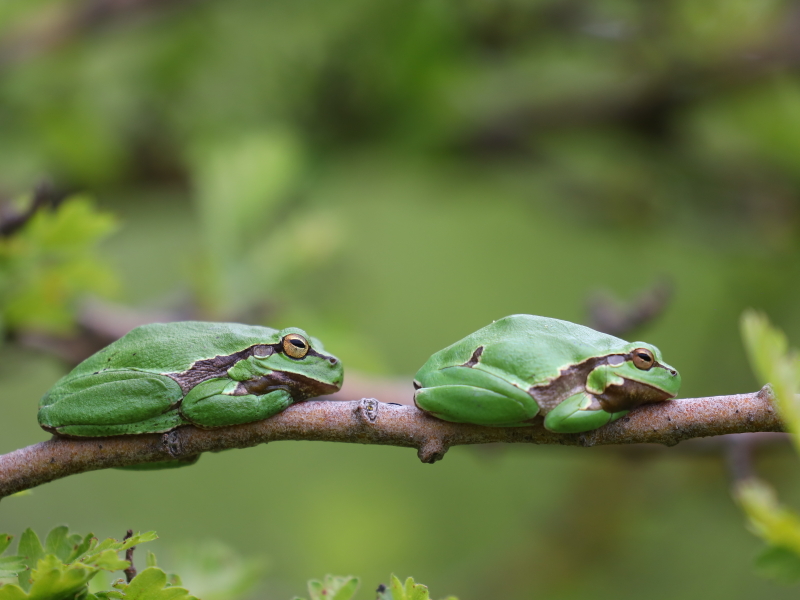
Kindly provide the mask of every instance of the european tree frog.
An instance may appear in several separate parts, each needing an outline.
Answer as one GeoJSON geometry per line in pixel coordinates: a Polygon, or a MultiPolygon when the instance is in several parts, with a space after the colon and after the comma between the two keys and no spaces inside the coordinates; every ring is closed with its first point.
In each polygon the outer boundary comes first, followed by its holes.
{"type": "Polygon", "coordinates": [[[512,315],[496,321],[433,355],[418,372],[415,379],[415,404],[422,410],[443,420],[491,426],[528,426],[539,413],[544,414],[544,427],[555,432],[572,433],[592,430],[621,417],[640,404],[665,401],[676,396],[681,380],[677,371],[663,361],[660,351],[654,346],[641,342],[631,343],[577,324],[550,318],[528,315],[512,315]]]}
{"type": "Polygon", "coordinates": [[[338,391],[343,381],[343,366],[337,358],[325,352],[321,343],[300,329],[290,328],[279,331],[271,328],[231,323],[186,322],[145,325],[137,328],[84,361],[55,384],[40,401],[38,416],[40,425],[47,431],[67,436],[107,436],[164,432],[189,423],[204,428],[222,427],[265,419],[285,409],[294,402],[338,391]]]}

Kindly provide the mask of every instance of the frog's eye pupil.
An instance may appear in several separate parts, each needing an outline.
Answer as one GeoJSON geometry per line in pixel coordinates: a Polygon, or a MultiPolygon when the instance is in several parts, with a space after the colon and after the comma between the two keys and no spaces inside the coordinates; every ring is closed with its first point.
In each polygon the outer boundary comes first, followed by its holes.
{"type": "Polygon", "coordinates": [[[285,354],[292,358],[299,359],[305,357],[309,350],[308,342],[304,337],[298,334],[289,334],[283,338],[282,346],[285,354]]]}
{"type": "Polygon", "coordinates": [[[645,348],[637,348],[632,353],[632,361],[636,367],[642,370],[649,370],[655,362],[654,354],[649,350],[645,348]]]}

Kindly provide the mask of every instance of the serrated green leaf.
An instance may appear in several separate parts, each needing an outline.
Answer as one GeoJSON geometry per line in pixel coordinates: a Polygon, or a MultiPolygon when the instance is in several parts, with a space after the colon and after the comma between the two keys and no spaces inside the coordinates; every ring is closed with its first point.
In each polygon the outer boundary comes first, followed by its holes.
{"type": "Polygon", "coordinates": [[[40,561],[31,573],[32,584],[29,591],[29,598],[38,600],[57,599],[73,596],[84,588],[90,579],[96,574],[96,570],[81,567],[74,565],[66,565],[54,555],[48,555],[40,561]]]}
{"type": "Polygon", "coordinates": [[[8,547],[13,539],[13,536],[8,534],[0,534],[0,554],[2,554],[8,547]]]}
{"type": "Polygon", "coordinates": [[[98,542],[92,533],[89,533],[81,540],[79,536],[75,536],[80,540],[77,544],[74,544],[71,552],[65,561],[69,563],[78,559],[91,550],[93,545],[98,542]]]}
{"type": "Polygon", "coordinates": [[[328,574],[323,579],[323,581],[315,580],[309,580],[307,584],[311,600],[351,600],[355,594],[359,586],[359,578],[351,576],[335,576],[328,574]]]}
{"type": "Polygon", "coordinates": [[[359,578],[351,576],[347,577],[343,577],[339,589],[335,593],[332,600],[352,600],[356,593],[359,587],[359,578]]]}
{"type": "Polygon", "coordinates": [[[121,542],[117,550],[120,551],[126,550],[141,543],[152,541],[158,538],[158,537],[155,531],[151,531],[143,533],[137,533],[128,539],[121,542]]]}
{"type": "Polygon", "coordinates": [[[189,591],[184,588],[180,587],[167,587],[167,575],[160,569],[156,567],[148,567],[137,575],[124,589],[124,596],[126,600],[199,600],[187,592],[189,591]]]}
{"type": "Polygon", "coordinates": [[[47,534],[44,547],[45,552],[56,556],[63,561],[69,556],[71,549],[68,539],[68,528],[65,526],[57,526],[47,534]]]}
{"type": "Polygon", "coordinates": [[[390,580],[389,590],[391,591],[392,595],[392,600],[405,600],[405,595],[404,588],[402,584],[399,579],[392,573],[390,580]]]}
{"type": "MultiPolygon", "coordinates": [[[[21,535],[18,547],[18,553],[23,559],[25,565],[28,569],[32,569],[44,555],[44,550],[38,537],[32,529],[28,528],[21,535]]],[[[30,578],[28,572],[21,572],[18,577],[20,587],[27,592],[31,586],[30,578]]]]}
{"type": "Polygon", "coordinates": [[[129,562],[119,558],[117,552],[119,551],[112,549],[108,549],[98,554],[94,554],[85,561],[85,564],[90,565],[96,568],[112,571],[125,569],[129,566],[129,562]]]}

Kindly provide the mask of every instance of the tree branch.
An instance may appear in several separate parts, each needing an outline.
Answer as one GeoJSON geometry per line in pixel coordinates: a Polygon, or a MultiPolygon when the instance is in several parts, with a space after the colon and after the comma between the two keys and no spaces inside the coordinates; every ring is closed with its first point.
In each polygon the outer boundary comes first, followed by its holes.
{"type": "Polygon", "coordinates": [[[441,459],[451,446],[502,442],[588,446],[617,444],[656,443],[671,446],[690,438],[759,431],[783,431],[783,426],[771,403],[771,390],[766,387],[757,393],[677,400],[639,407],[629,415],[600,429],[580,434],[558,434],[545,430],[540,419],[531,427],[495,428],[445,422],[429,416],[412,406],[381,403],[373,399],[354,401],[307,401],[292,406],[274,417],[258,422],[215,429],[202,429],[187,425],[167,433],[101,438],[71,438],[59,437],[0,456],[0,498],[67,476],[87,471],[169,460],[192,462],[203,452],[250,447],[279,440],[307,440],[389,445],[416,448],[421,462],[431,463],[441,459]]]}

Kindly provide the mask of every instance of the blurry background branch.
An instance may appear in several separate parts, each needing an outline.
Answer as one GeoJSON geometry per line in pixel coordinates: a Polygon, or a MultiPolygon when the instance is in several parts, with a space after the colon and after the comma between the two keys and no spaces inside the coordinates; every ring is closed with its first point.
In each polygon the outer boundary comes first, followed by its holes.
{"type": "Polygon", "coordinates": [[[580,434],[560,434],[547,431],[540,422],[530,427],[493,428],[445,422],[426,415],[414,407],[388,404],[372,399],[351,402],[311,401],[300,403],[269,419],[244,425],[207,430],[186,426],[167,433],[88,439],[59,437],[0,456],[0,497],[66,476],[86,471],[168,460],[192,461],[203,452],[249,447],[264,443],[283,440],[325,441],[388,445],[416,448],[421,462],[432,463],[441,459],[451,446],[496,442],[589,446],[643,443],[673,445],[691,438],[757,431],[783,431],[782,425],[771,403],[771,392],[766,386],[758,393],[678,400],[640,407],[627,416],[600,429],[580,434]]]}

